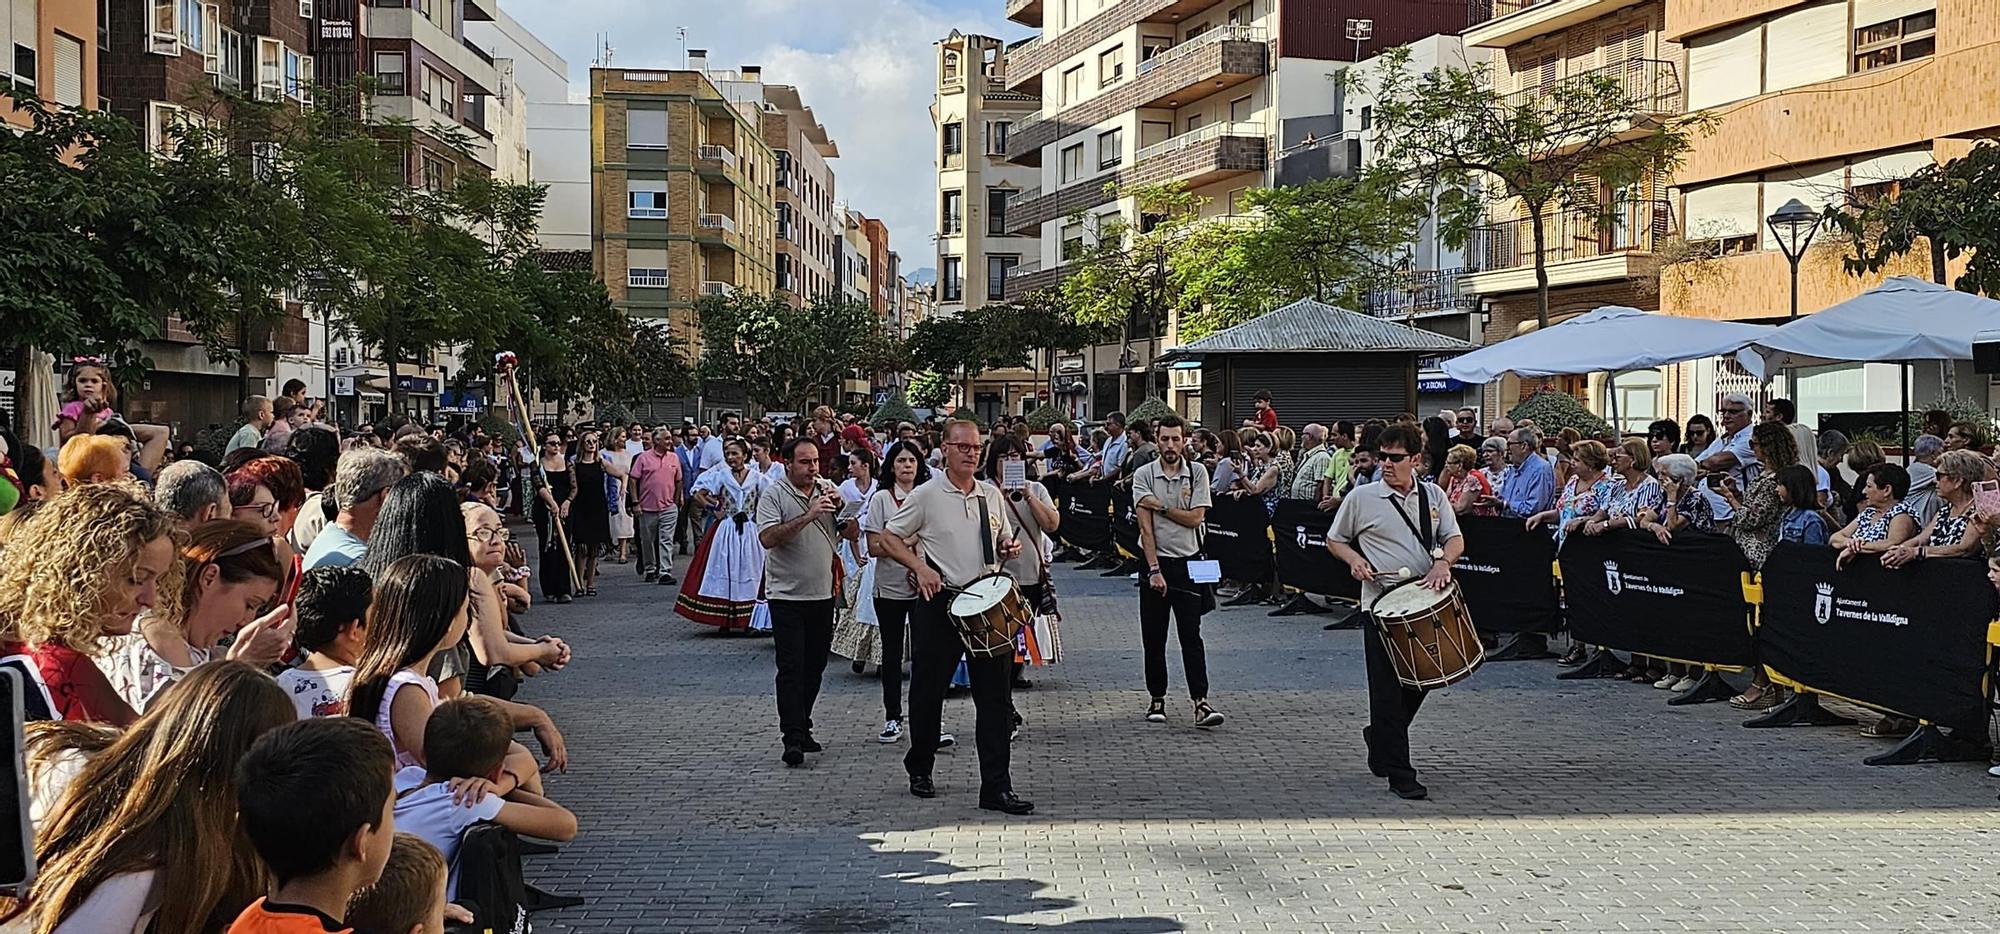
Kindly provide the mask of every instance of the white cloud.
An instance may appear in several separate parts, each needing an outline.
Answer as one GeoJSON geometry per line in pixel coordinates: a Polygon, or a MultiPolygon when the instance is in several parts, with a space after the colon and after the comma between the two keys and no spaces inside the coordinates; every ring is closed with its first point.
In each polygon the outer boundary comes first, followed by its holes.
{"type": "Polygon", "coordinates": [[[676,28],[687,28],[686,46],[706,50],[711,68],[761,65],[767,83],[796,85],[839,146],[842,156],[834,162],[837,195],[854,209],[885,221],[906,271],[933,265],[932,239],[934,186],[933,133],[928,112],[934,89],[933,45],[953,29],[1012,37],[1022,31],[1000,20],[1001,0],[954,0],[966,6],[956,10],[937,0],[725,0],[719,3],[684,0],[505,0],[506,10],[571,63],[574,78],[585,82],[600,34],[608,34],[616,65],[681,68],[683,47],[676,28]]]}

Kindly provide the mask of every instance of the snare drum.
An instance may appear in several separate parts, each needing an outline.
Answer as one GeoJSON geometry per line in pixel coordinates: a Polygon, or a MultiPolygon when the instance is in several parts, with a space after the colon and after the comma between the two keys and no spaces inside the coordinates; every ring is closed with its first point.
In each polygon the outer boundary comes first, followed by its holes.
{"type": "Polygon", "coordinates": [[[1369,609],[1379,629],[1385,649],[1400,681],[1410,688],[1430,689],[1448,686],[1466,678],[1483,662],[1484,649],[1464,604],[1459,586],[1453,581],[1442,591],[1429,590],[1412,581],[1381,594],[1369,609]]]}
{"type": "Polygon", "coordinates": [[[969,654],[978,657],[1014,657],[1017,635],[1031,620],[1031,611],[1014,580],[1005,574],[991,574],[976,579],[959,589],[948,605],[947,614],[963,641],[969,654]]]}

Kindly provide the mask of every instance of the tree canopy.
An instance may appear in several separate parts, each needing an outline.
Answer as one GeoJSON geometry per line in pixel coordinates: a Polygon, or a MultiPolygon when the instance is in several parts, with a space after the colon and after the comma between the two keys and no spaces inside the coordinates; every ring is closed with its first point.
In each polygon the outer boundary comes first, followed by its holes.
{"type": "Polygon", "coordinates": [[[1877,273],[1896,258],[1914,252],[1921,243],[1928,244],[1934,281],[1965,291],[1991,296],[2000,295],[2000,144],[1982,140],[1964,157],[1926,166],[1898,184],[1892,196],[1862,197],[1850,192],[1847,202],[1830,206],[1824,217],[1851,252],[1843,261],[1851,274],[1877,273]],[[1965,271],[1947,283],[1947,263],[1964,258],[1965,271]]]}
{"type": "Polygon", "coordinates": [[[703,339],[699,368],[703,378],[739,383],[753,401],[767,408],[806,410],[826,397],[838,397],[842,381],[851,373],[870,374],[904,368],[902,345],[866,303],[826,294],[797,309],[784,298],[737,294],[705,297],[696,305],[703,339]]]}

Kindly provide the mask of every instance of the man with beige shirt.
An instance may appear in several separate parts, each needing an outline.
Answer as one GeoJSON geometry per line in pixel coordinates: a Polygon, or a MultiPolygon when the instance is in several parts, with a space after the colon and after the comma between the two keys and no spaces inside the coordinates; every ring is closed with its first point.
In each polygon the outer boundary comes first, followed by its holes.
{"type": "Polygon", "coordinates": [[[780,451],[786,467],[786,482],[773,484],[758,501],[755,517],[761,543],[766,550],[765,587],[771,615],[777,667],[775,686],[784,749],[781,760],[789,767],[801,765],[806,753],[823,751],[811,735],[813,710],[832,643],[837,585],[836,540],[858,538],[858,524],[839,514],[844,501],[837,489],[819,477],[820,455],[818,446],[810,440],[792,439],[780,451]]]}

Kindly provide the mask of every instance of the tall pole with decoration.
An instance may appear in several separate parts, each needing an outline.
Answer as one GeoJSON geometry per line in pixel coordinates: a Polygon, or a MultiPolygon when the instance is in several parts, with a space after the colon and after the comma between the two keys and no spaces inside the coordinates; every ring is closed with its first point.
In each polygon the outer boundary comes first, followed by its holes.
{"type": "MultiPolygon", "coordinates": [[[[541,490],[549,489],[547,476],[542,467],[539,441],[534,434],[528,408],[517,381],[518,358],[514,353],[503,351],[495,355],[495,373],[506,383],[507,391],[502,403],[518,415],[517,427],[521,438],[527,440],[534,477],[541,490]]],[[[562,548],[572,591],[578,589],[580,582],[573,553],[559,509],[550,507],[550,526],[562,548]]]]}

